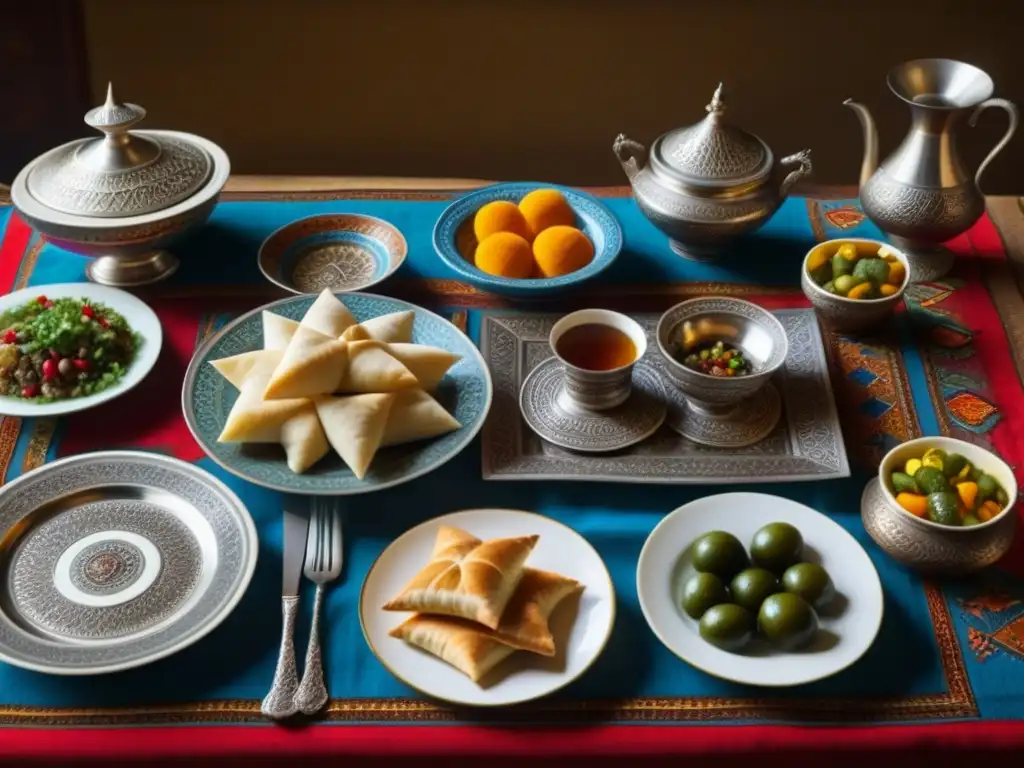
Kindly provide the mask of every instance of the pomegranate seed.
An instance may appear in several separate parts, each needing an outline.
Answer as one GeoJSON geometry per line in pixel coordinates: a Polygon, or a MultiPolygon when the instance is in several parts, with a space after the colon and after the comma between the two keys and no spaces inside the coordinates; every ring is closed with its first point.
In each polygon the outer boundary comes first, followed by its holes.
{"type": "Polygon", "coordinates": [[[82,306],[82,315],[90,318],[94,317],[95,313],[94,309],[89,305],[87,304],[82,306]]]}
{"type": "Polygon", "coordinates": [[[57,376],[58,366],[56,362],[52,359],[48,359],[43,362],[41,368],[44,380],[47,381],[52,381],[57,376]]]}
{"type": "Polygon", "coordinates": [[[48,298],[44,295],[40,295],[40,296],[36,298],[36,302],[41,305],[45,305],[49,302],[48,298]]]}
{"type": "Polygon", "coordinates": [[[4,332],[2,339],[3,343],[7,344],[11,344],[16,343],[17,339],[17,332],[13,329],[9,329],[4,332]]]}
{"type": "Polygon", "coordinates": [[[106,328],[105,329],[109,327],[109,324],[107,320],[103,317],[99,317],[97,321],[101,326],[101,327],[106,328]]]}
{"type": "Polygon", "coordinates": [[[87,371],[89,368],[89,361],[81,358],[77,358],[72,361],[74,367],[78,370],[83,371],[87,371]]]}
{"type": "Polygon", "coordinates": [[[40,388],[38,384],[32,384],[34,385],[29,385],[22,388],[22,396],[26,398],[33,398],[37,396],[40,388]]]}

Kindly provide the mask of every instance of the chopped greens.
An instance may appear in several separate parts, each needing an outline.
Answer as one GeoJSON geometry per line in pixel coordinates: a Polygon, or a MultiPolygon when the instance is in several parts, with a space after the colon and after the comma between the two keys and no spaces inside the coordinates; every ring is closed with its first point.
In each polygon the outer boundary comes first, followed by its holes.
{"type": "Polygon", "coordinates": [[[105,305],[74,298],[50,298],[40,297],[0,315],[0,395],[29,399],[41,403],[93,394],[105,390],[122,378],[133,360],[141,341],[121,315],[105,305]]]}

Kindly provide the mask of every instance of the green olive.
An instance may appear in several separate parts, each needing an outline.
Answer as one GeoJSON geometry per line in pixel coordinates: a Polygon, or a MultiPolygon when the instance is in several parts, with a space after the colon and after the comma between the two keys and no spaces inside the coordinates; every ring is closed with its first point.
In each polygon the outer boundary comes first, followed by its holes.
{"type": "Polygon", "coordinates": [[[818,627],[818,619],[813,609],[801,596],[784,592],[770,596],[763,602],[758,615],[758,628],[767,640],[785,650],[796,650],[808,644],[815,637],[818,627]]]}
{"type": "Polygon", "coordinates": [[[736,575],[731,582],[730,589],[733,602],[756,614],[764,600],[779,590],[779,582],[776,576],[771,572],[761,568],[749,568],[736,575]]]}
{"type": "Polygon", "coordinates": [[[698,538],[693,545],[692,558],[693,566],[697,571],[711,573],[727,581],[748,565],[747,553],[738,539],[731,534],[721,531],[712,531],[698,538]]]}
{"type": "Polygon", "coordinates": [[[810,563],[799,563],[788,568],[784,573],[781,581],[784,591],[798,595],[808,602],[814,608],[820,610],[826,606],[835,597],[835,589],[832,581],[826,570],[821,565],[810,563]]]}
{"type": "Polygon", "coordinates": [[[799,531],[792,525],[782,522],[775,522],[764,526],[755,533],[750,548],[752,562],[757,566],[779,574],[783,572],[790,566],[800,561],[803,555],[803,538],[799,531]]]}
{"type": "Polygon", "coordinates": [[[745,609],[735,604],[725,603],[713,607],[706,612],[700,620],[699,631],[701,637],[705,640],[724,650],[737,651],[747,644],[753,636],[754,624],[753,615],[745,609]]]}
{"type": "Polygon", "coordinates": [[[698,573],[686,581],[682,591],[681,604],[684,611],[692,618],[698,620],[703,616],[706,611],[716,605],[727,602],[729,598],[725,585],[719,577],[711,573],[698,573]]]}

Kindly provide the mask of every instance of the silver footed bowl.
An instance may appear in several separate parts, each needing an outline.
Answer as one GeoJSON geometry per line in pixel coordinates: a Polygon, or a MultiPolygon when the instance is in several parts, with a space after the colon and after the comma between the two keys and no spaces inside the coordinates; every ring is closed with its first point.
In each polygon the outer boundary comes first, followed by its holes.
{"type": "Polygon", "coordinates": [[[801,287],[820,319],[835,330],[849,332],[863,331],[877,326],[892,315],[903,298],[905,291],[911,280],[910,265],[906,254],[883,241],[861,238],[841,238],[821,242],[807,252],[801,266],[801,287]],[[883,246],[887,247],[904,266],[905,273],[903,281],[897,292],[891,296],[874,299],[859,300],[833,294],[813,281],[808,272],[808,264],[813,255],[823,250],[833,253],[844,243],[852,243],[859,249],[876,251],[883,246]]]}
{"type": "Polygon", "coordinates": [[[788,353],[788,339],[782,324],[768,311],[748,301],[725,297],[707,297],[685,301],[672,307],[660,317],[656,331],[658,348],[664,360],[666,377],[680,391],[693,406],[712,412],[727,412],[733,407],[759,390],[783,364],[788,353]],[[693,370],[677,360],[675,354],[688,352],[706,343],[719,341],[740,349],[753,370],[749,374],[725,378],[714,376],[693,370]]]}
{"type": "Polygon", "coordinates": [[[865,489],[861,504],[862,521],[867,532],[886,553],[906,566],[922,572],[949,575],[964,575],[996,563],[1007,553],[1012,545],[1017,527],[1017,486],[1012,470],[1004,461],[991,452],[971,443],[947,437],[925,437],[906,442],[891,450],[881,461],[878,478],[872,480],[865,489]],[[893,471],[901,468],[909,458],[918,458],[931,447],[963,455],[968,461],[996,479],[1007,493],[1009,500],[1003,511],[987,522],[974,526],[947,526],[917,517],[900,507],[892,490],[890,480],[893,471]]]}

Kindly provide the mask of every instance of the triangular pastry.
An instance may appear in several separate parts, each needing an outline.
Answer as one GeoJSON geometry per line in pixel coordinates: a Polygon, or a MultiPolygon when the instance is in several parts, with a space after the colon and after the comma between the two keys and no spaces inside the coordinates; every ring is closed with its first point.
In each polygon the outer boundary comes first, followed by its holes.
{"type": "Polygon", "coordinates": [[[300,326],[294,335],[263,394],[266,399],[308,397],[333,393],[337,389],[345,374],[347,359],[347,343],[305,326],[300,326]]]}
{"type": "MultiPolygon", "coordinates": [[[[556,573],[525,567],[519,583],[501,617],[497,630],[489,630],[477,627],[476,631],[514,648],[552,657],[556,651],[554,639],[550,630],[548,621],[555,608],[566,598],[584,588],[579,582],[556,573]]],[[[464,554],[482,543],[479,539],[460,529],[444,525],[438,533],[432,558],[444,553],[449,557],[460,552],[464,554]]]]}
{"type": "Polygon", "coordinates": [[[380,445],[394,394],[360,394],[342,397],[319,397],[315,399],[317,413],[325,431],[330,444],[358,478],[362,480],[380,445]]]}
{"type": "Polygon", "coordinates": [[[295,415],[286,420],[281,427],[279,441],[286,453],[287,464],[292,472],[302,474],[327,454],[331,449],[312,400],[305,400],[305,406],[295,415]]]}
{"type": "Polygon", "coordinates": [[[416,615],[392,630],[390,635],[433,654],[462,672],[475,682],[479,682],[484,676],[502,661],[514,653],[515,649],[488,636],[487,630],[469,621],[448,617],[425,615],[416,615]]]}
{"type": "Polygon", "coordinates": [[[406,343],[411,341],[413,324],[415,316],[413,311],[408,310],[388,314],[367,320],[346,329],[342,336],[344,340],[351,341],[372,340],[385,343],[406,343]]]}
{"type": "Polygon", "coordinates": [[[343,334],[346,329],[355,324],[356,320],[346,306],[329,290],[329,289],[325,289],[319,295],[303,317],[301,325],[337,339],[343,334]]]}
{"type": "Polygon", "coordinates": [[[396,392],[382,442],[382,446],[398,445],[435,437],[451,432],[461,427],[461,423],[452,416],[430,395],[420,389],[410,389],[396,392]]]}
{"type": "Polygon", "coordinates": [[[553,656],[556,651],[555,642],[549,627],[549,618],[557,606],[567,597],[584,589],[579,582],[556,573],[526,568],[518,586],[502,615],[500,624],[492,634],[493,638],[512,647],[546,656],[553,656]]]}
{"type": "Polygon", "coordinates": [[[342,379],[332,392],[347,393],[371,393],[392,392],[418,386],[418,380],[407,368],[389,353],[384,345],[375,341],[360,341],[350,342],[338,341],[337,344],[347,345],[348,353],[347,365],[342,379]]]}
{"type": "Polygon", "coordinates": [[[241,389],[242,383],[249,375],[255,364],[266,365],[271,369],[277,366],[283,355],[283,350],[256,350],[217,360],[209,361],[211,365],[230,383],[237,389],[241,389]]]}
{"type": "Polygon", "coordinates": [[[292,398],[269,401],[263,399],[263,391],[274,369],[267,363],[254,364],[239,388],[239,395],[227,417],[224,427],[217,442],[246,443],[279,443],[281,427],[287,419],[300,413],[310,402],[304,398],[292,398]]]}
{"type": "MultiPolygon", "coordinates": [[[[497,539],[481,543],[466,551],[466,545],[451,544],[438,548],[446,541],[439,535],[431,560],[409,583],[401,593],[384,606],[384,610],[407,611],[455,616],[471,620],[493,629],[498,627],[503,611],[522,577],[523,565],[536,543],[538,536],[497,539]]],[[[450,530],[444,534],[451,538],[450,530]]]]}
{"type": "Polygon", "coordinates": [[[262,311],[262,324],[264,344],[264,350],[285,350],[299,327],[300,323],[296,321],[268,311],[262,311]]]}
{"type": "Polygon", "coordinates": [[[444,349],[425,345],[406,343],[392,343],[388,345],[388,352],[409,369],[412,374],[417,378],[420,388],[427,391],[434,391],[447,372],[461,357],[444,349]]]}
{"type": "Polygon", "coordinates": [[[513,597],[506,608],[497,630],[491,630],[463,619],[422,614],[418,614],[392,630],[389,634],[432,653],[461,671],[475,681],[479,681],[495,666],[518,649],[553,657],[556,650],[548,622],[553,611],[562,600],[583,588],[578,582],[554,573],[526,568],[513,597]]]}

